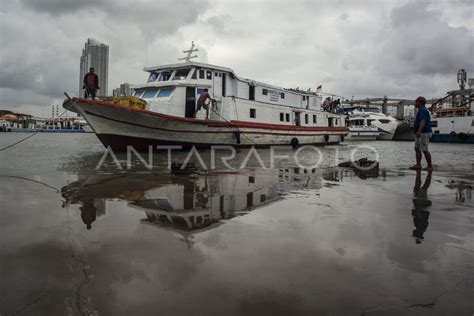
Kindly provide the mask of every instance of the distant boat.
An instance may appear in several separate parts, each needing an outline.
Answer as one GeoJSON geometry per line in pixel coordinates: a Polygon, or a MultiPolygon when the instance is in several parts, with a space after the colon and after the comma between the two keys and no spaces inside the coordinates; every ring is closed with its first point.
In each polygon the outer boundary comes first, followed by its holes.
{"type": "Polygon", "coordinates": [[[392,140],[399,123],[395,118],[386,115],[380,112],[380,110],[376,108],[363,107],[359,106],[344,106],[339,110],[345,112],[349,115],[348,122],[348,126],[349,130],[348,139],[355,140],[392,140]]]}
{"type": "Polygon", "coordinates": [[[252,146],[265,147],[276,145],[296,146],[310,144],[323,145],[340,143],[347,133],[344,116],[321,111],[321,94],[295,89],[287,89],[239,77],[232,69],[224,67],[190,61],[191,53],[195,51],[194,43],[183,63],[150,67],[144,69],[148,74],[148,82],[133,86],[133,98],[144,101],[144,107],[123,105],[118,97],[114,100],[95,100],[79,98],[73,98],[64,102],[63,107],[80,114],[90,125],[104,146],[110,146],[115,150],[126,150],[127,146],[132,146],[138,150],[147,150],[152,145],[180,145],[184,147],[194,147],[207,148],[217,145],[224,145],[236,147],[248,147],[252,146]],[[198,112],[195,119],[197,100],[207,87],[210,95],[217,102],[209,104],[209,118],[205,118],[205,110],[198,112]]]}
{"type": "Polygon", "coordinates": [[[37,119],[36,124],[36,128],[35,126],[36,131],[48,133],[78,133],[93,132],[88,123],[84,119],[80,118],[50,118],[46,119],[37,119]]]}
{"type": "Polygon", "coordinates": [[[462,90],[449,91],[447,96],[432,104],[431,108],[432,116],[431,123],[433,131],[432,142],[465,143],[474,143],[474,107],[473,103],[474,95],[474,89],[464,89],[462,90]]]}
{"type": "Polygon", "coordinates": [[[70,118],[55,117],[49,118],[37,118],[27,114],[16,113],[4,110],[0,110],[0,132],[38,132],[61,133],[76,133],[93,132],[87,122],[82,117],[70,118]]]}

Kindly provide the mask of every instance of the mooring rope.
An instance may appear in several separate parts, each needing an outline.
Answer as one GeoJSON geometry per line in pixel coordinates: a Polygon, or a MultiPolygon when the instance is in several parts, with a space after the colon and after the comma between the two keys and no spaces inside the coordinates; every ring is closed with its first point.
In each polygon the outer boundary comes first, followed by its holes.
{"type": "MultiPolygon", "coordinates": [[[[240,135],[242,135],[250,141],[253,145],[257,145],[254,141],[242,132],[241,133],[240,129],[238,125],[236,125],[222,116],[216,111],[212,108],[214,107],[210,107],[210,110],[219,116],[222,120],[226,121],[230,125],[236,127],[239,134],[240,135]]],[[[235,98],[236,97],[232,96],[235,106],[236,114],[237,120],[238,118],[237,109],[236,105],[235,98]]]]}

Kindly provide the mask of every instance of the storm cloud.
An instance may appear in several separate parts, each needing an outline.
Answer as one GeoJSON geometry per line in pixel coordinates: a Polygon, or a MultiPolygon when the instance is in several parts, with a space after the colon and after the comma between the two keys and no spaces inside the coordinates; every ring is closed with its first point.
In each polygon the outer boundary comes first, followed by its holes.
{"type": "Polygon", "coordinates": [[[158,1],[94,0],[75,1],[69,0],[0,0],[0,37],[3,44],[0,49],[0,108],[19,109],[39,114],[50,105],[60,103],[63,98],[62,91],[78,93],[79,59],[85,41],[90,36],[110,46],[109,93],[122,82],[139,83],[146,79],[142,69],[145,65],[174,63],[194,39],[200,49],[198,60],[233,68],[238,75],[286,87],[314,88],[321,83],[324,91],[348,97],[364,98],[373,96],[412,97],[419,95],[438,97],[457,87],[455,74],[459,68],[466,68],[470,77],[474,77],[474,47],[473,6],[470,1],[457,0],[449,1],[325,1],[204,1],[190,0],[182,1],[162,0],[158,1]]]}

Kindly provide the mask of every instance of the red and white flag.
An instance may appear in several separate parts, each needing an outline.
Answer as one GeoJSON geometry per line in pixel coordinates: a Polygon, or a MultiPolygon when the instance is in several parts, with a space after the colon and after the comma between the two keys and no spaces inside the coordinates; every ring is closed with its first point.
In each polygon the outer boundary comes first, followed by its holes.
{"type": "Polygon", "coordinates": [[[316,87],[316,92],[321,92],[322,90],[322,85],[320,85],[316,87]]]}

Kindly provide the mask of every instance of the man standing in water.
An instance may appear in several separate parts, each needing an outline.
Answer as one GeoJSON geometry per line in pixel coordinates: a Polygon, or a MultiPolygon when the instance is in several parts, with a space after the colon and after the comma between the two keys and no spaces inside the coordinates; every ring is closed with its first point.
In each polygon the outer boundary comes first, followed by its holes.
{"type": "Polygon", "coordinates": [[[97,90],[100,89],[98,85],[98,76],[94,73],[95,69],[91,66],[89,73],[88,73],[84,76],[83,83],[83,89],[85,89],[85,92],[84,97],[87,98],[90,96],[93,99],[95,99],[96,93],[97,90]]]}
{"type": "Polygon", "coordinates": [[[417,109],[417,111],[414,122],[413,127],[415,135],[415,142],[416,164],[410,168],[416,170],[421,169],[422,152],[423,153],[427,162],[427,166],[424,170],[433,171],[431,155],[428,149],[429,140],[432,134],[431,124],[431,120],[429,112],[427,108],[425,107],[426,103],[426,99],[420,95],[415,101],[415,106],[417,109]]]}

